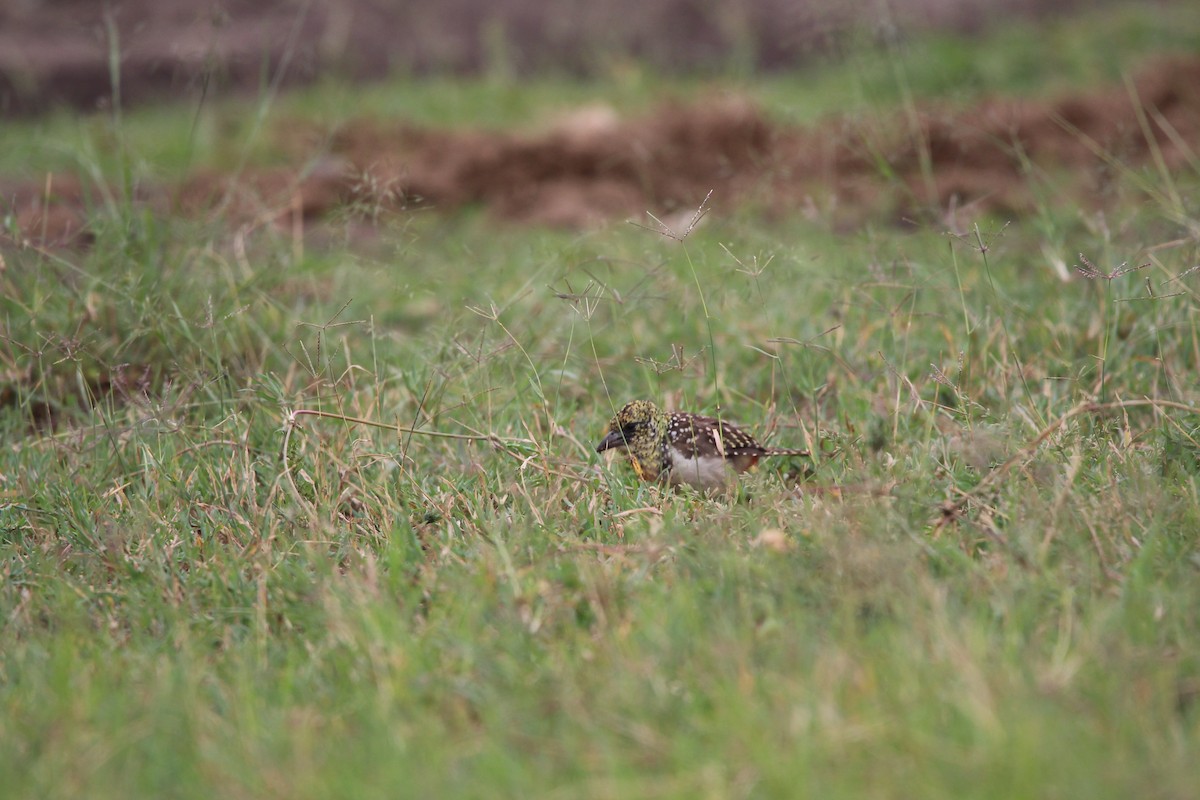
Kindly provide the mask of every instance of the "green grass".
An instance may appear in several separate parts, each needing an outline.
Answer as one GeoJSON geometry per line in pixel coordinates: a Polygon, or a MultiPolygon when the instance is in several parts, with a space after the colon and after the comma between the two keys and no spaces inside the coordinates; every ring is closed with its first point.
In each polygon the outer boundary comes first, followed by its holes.
{"type": "MultiPolygon", "coordinates": [[[[286,234],[259,233],[241,259],[225,231],[120,206],[97,209],[96,244],[81,254],[5,249],[0,296],[0,797],[477,796],[1192,797],[1200,770],[1200,414],[1197,328],[1197,272],[1172,281],[1200,261],[1195,203],[1177,209],[1126,180],[1101,224],[1093,211],[1047,203],[1033,219],[979,221],[978,237],[880,227],[836,236],[819,223],[714,214],[681,244],[621,223],[587,235],[505,228],[475,213],[388,219],[378,241],[295,250],[286,234]],[[641,395],[731,416],[780,444],[814,447],[820,457],[761,469],[733,499],[662,493],[590,451],[615,406],[641,395]],[[284,449],[288,410],[314,409],[447,433],[498,435],[501,447],[301,416],[284,449]],[[1049,261],[1077,264],[1079,251],[1105,271],[1126,260],[1151,266],[1111,280],[1059,279],[1049,261]],[[1080,414],[1091,398],[1111,406],[1080,414]]],[[[244,135],[183,155],[145,142],[190,128],[194,107],[129,113],[118,131],[64,117],[4,132],[28,152],[83,152],[108,177],[125,162],[137,177],[270,152],[269,141],[244,135]]],[[[1014,88],[1037,90],[1053,81],[1029,59],[1004,67],[1011,36],[979,44],[980,62],[1014,88]]],[[[522,115],[577,99],[580,87],[502,94],[522,115]]],[[[454,84],[371,88],[367,96],[451,102],[454,84]]],[[[504,127],[520,116],[488,104],[476,118],[442,108],[428,118],[504,127]]],[[[321,87],[272,107],[267,118],[312,115],[321,87]]],[[[799,82],[766,88],[782,109],[809,102],[799,82]]],[[[817,81],[863,86],[873,78],[852,64],[817,81]]],[[[1180,197],[1198,197],[1200,175],[1169,176],[1180,197]]],[[[905,65],[917,98],[942,91],[905,65]]],[[[1147,165],[1136,176],[1168,196],[1164,178],[1147,165]]],[[[1131,52],[1161,41],[1139,32],[1131,52]]],[[[472,84],[461,97],[493,97],[472,84]]]]}

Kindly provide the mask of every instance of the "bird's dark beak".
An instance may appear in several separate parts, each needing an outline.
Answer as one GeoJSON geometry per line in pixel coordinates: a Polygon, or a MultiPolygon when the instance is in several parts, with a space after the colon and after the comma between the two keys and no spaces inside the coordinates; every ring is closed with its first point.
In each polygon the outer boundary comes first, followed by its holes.
{"type": "Polygon", "coordinates": [[[595,450],[599,453],[607,450],[624,448],[628,445],[626,439],[621,430],[615,430],[606,435],[595,450]]]}

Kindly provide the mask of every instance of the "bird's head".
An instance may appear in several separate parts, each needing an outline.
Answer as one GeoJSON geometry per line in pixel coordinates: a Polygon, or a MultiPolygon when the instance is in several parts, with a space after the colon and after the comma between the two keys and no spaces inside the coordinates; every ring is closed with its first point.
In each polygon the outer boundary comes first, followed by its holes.
{"type": "Polygon", "coordinates": [[[609,422],[604,437],[596,449],[598,453],[614,449],[627,449],[640,455],[647,444],[653,444],[662,436],[665,424],[665,416],[654,403],[642,400],[635,400],[624,405],[609,422]]]}

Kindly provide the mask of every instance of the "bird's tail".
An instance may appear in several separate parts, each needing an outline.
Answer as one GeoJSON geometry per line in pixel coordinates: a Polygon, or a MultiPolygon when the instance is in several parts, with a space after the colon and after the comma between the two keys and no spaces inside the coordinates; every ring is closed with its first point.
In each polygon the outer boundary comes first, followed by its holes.
{"type": "Polygon", "coordinates": [[[775,448],[769,448],[764,455],[769,456],[810,456],[810,451],[803,449],[775,448]]]}

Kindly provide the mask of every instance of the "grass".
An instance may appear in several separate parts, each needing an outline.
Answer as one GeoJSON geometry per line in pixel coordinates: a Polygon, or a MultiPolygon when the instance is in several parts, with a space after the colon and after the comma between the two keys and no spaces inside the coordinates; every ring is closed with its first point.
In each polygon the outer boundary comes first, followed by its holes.
{"type": "MultiPolygon", "coordinates": [[[[835,797],[1192,796],[1200,731],[1200,473],[1196,243],[1167,197],[1196,197],[1197,174],[1166,175],[1139,167],[1099,224],[1091,211],[1048,203],[1034,219],[978,221],[968,235],[875,228],[836,236],[819,222],[714,214],[681,243],[623,224],[584,235],[501,227],[476,214],[391,218],[373,244],[295,250],[287,236],[262,233],[239,259],[225,232],[124,207],[100,209],[95,244],[83,253],[4,250],[0,352],[0,796],[424,796],[826,796],[835,797]],[[738,498],[661,493],[590,451],[615,406],[639,395],[730,416],[780,444],[812,447],[820,457],[757,471],[738,498]],[[288,411],[299,407],[439,432],[503,437],[498,446],[300,416],[284,447],[288,411]],[[1058,277],[1049,260],[1082,265],[1079,253],[1108,275],[1123,261],[1150,267],[1113,278],[1058,277]]],[[[142,149],[152,129],[190,126],[194,108],[127,114],[119,132],[134,170],[171,171],[180,157],[142,149]]],[[[90,141],[101,174],[117,169],[89,122],[58,142],[90,141]]],[[[196,163],[236,163],[237,147],[270,148],[234,137],[233,157],[202,148],[186,157],[196,163]]],[[[511,89],[519,108],[573,101],[573,89],[534,103],[511,89]]],[[[1039,86],[1033,62],[1010,74],[1019,89],[1039,86]]],[[[981,45],[983,63],[1000,63],[1004,37],[981,45]]],[[[942,91],[909,70],[915,98],[942,91]]],[[[485,110],[480,125],[512,121],[485,110]]]]}

